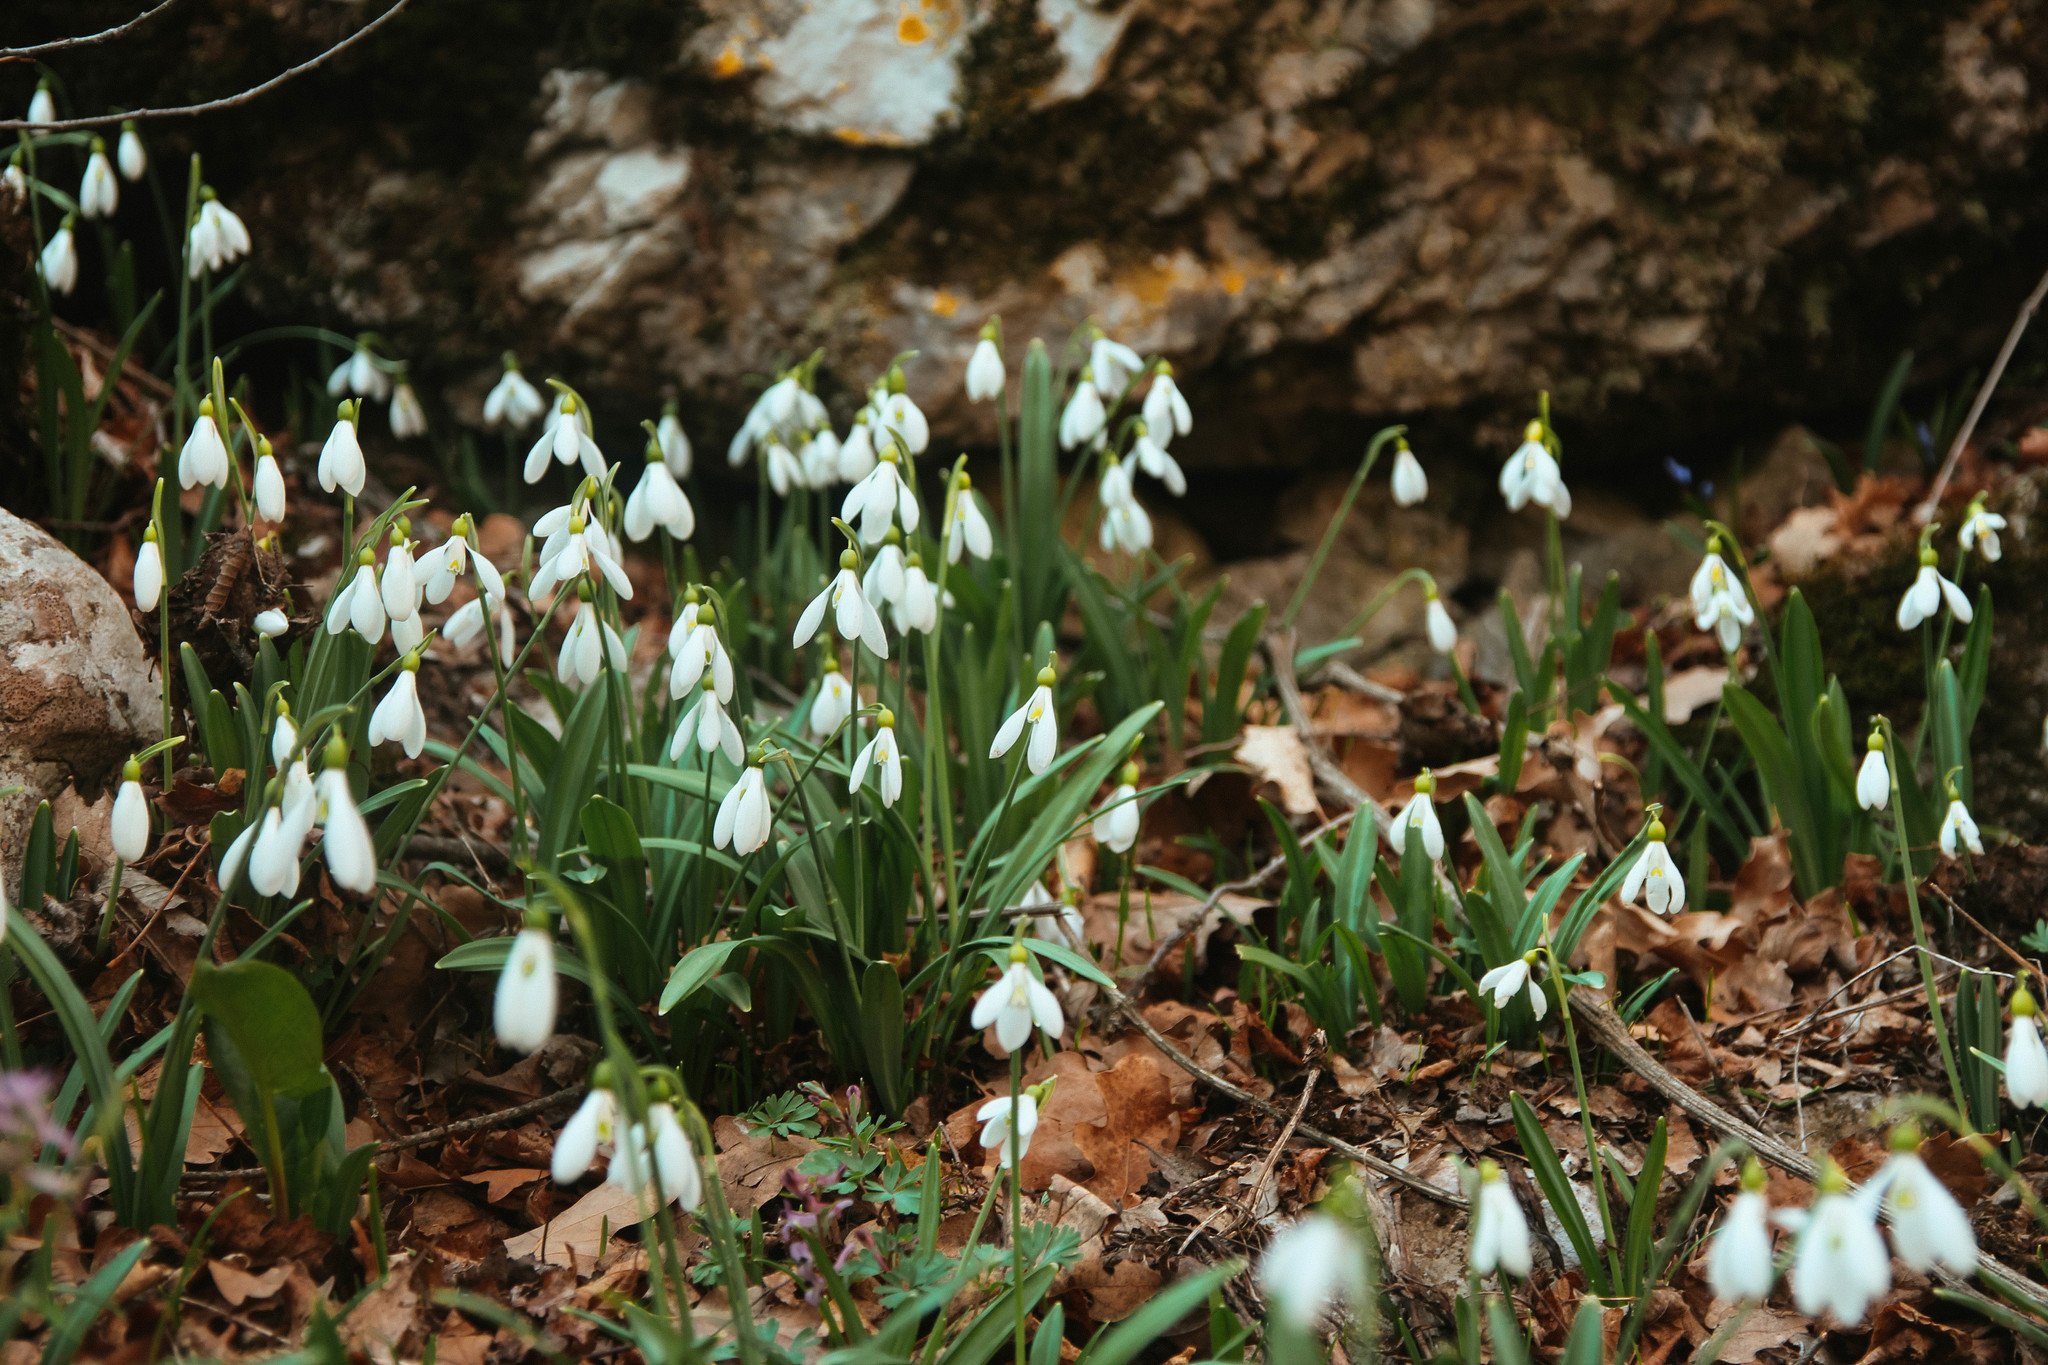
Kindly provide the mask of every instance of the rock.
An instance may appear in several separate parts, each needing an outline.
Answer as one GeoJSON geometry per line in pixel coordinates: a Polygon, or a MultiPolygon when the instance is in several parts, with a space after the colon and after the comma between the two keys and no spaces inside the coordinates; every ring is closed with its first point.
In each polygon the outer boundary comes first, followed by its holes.
{"type": "Polygon", "coordinates": [[[99,574],[39,528],[0,509],[0,788],[18,784],[24,789],[0,800],[0,865],[14,878],[37,803],[60,800],[70,785],[92,798],[116,780],[128,754],[161,738],[161,689],[124,603],[99,574]]]}

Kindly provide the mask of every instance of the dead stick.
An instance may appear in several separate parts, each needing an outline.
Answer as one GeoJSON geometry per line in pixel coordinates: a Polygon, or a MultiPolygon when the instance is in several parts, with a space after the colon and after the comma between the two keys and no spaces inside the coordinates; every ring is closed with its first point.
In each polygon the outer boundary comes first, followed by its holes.
{"type": "Polygon", "coordinates": [[[2021,305],[1992,368],[1977,393],[1964,422],[1954,439],[1927,498],[1915,512],[1914,521],[1922,526],[1931,521],[1968,441],[2031,318],[2048,293],[2048,273],[2044,276],[2021,305]]]}
{"type": "MultiPolygon", "coordinates": [[[[582,1096],[586,1087],[578,1085],[549,1096],[491,1113],[455,1122],[422,1132],[383,1141],[378,1144],[379,1153],[402,1151],[446,1139],[496,1127],[557,1108],[582,1096]]],[[[216,1171],[185,1172],[183,1181],[200,1182],[262,1175],[260,1166],[216,1171]]]]}

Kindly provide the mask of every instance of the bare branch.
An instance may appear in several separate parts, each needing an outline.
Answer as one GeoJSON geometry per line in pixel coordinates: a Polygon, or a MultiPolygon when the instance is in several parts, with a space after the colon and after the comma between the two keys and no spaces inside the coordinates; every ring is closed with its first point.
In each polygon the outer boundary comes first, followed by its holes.
{"type": "Polygon", "coordinates": [[[96,33],[78,37],[53,40],[45,43],[22,47],[0,48],[0,60],[19,59],[89,45],[122,37],[142,24],[175,4],[178,0],[160,0],[153,7],[123,23],[96,33]]]}
{"type": "Polygon", "coordinates": [[[1992,368],[1980,387],[1964,422],[1954,439],[1926,500],[1915,510],[1914,521],[1922,526],[1931,521],[1962,454],[2025,329],[2048,292],[2048,274],[2044,274],[2032,293],[2023,301],[1992,368]]]}
{"type": "Polygon", "coordinates": [[[114,125],[129,120],[144,120],[198,114],[242,105],[320,66],[378,30],[411,4],[413,0],[397,0],[388,10],[343,40],[316,56],[236,95],[191,105],[131,110],[123,113],[84,117],[37,124],[18,119],[0,120],[0,130],[31,129],[41,132],[62,131],[114,125]]]}

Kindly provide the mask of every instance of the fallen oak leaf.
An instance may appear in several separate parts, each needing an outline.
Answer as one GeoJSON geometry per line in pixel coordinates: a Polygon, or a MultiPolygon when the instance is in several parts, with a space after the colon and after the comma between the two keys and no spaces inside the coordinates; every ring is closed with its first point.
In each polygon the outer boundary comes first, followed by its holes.
{"type": "Polygon", "coordinates": [[[238,1308],[251,1299],[268,1299],[281,1291],[289,1277],[291,1267],[287,1264],[278,1264],[259,1275],[223,1260],[209,1258],[208,1265],[215,1287],[231,1307],[238,1308]]]}
{"type": "Polygon", "coordinates": [[[541,1226],[505,1240],[506,1255],[514,1259],[533,1257],[547,1263],[578,1269],[593,1266],[605,1248],[606,1238],[624,1228],[634,1226],[653,1213],[653,1206],[625,1189],[607,1182],[581,1197],[574,1205],[541,1226]]]}
{"type": "Polygon", "coordinates": [[[1271,782],[1278,788],[1282,807],[1289,815],[1319,814],[1320,807],[1315,795],[1308,751],[1300,734],[1292,725],[1272,726],[1247,724],[1232,757],[1260,783],[1271,782]]]}

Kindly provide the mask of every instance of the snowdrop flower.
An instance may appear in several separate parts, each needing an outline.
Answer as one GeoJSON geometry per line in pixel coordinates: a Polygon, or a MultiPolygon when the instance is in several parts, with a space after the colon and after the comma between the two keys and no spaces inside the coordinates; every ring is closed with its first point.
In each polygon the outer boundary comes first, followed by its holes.
{"type": "Polygon", "coordinates": [[[722,848],[730,844],[738,856],[749,856],[765,844],[771,832],[772,814],[758,752],[719,804],[714,823],[714,846],[722,848]]]}
{"type": "Polygon", "coordinates": [[[1009,955],[1010,965],[1001,977],[978,998],[971,1015],[972,1027],[980,1031],[994,1024],[997,1041],[1006,1052],[1016,1053],[1029,1041],[1034,1024],[1056,1043],[1065,1026],[1062,1009],[1050,990],[1031,973],[1027,965],[1030,954],[1022,943],[1013,943],[1009,955]]]}
{"type": "Polygon", "coordinates": [[[1070,946],[1068,932],[1072,933],[1072,944],[1086,944],[1085,920],[1076,907],[1071,890],[1057,902],[1040,882],[1034,881],[1021,898],[1021,906],[1029,911],[1058,904],[1057,914],[1031,914],[1029,918],[1031,936],[1039,940],[1070,946]]]}
{"type": "Polygon", "coordinates": [[[368,743],[397,742],[409,758],[417,758],[422,750],[426,736],[426,721],[417,690],[417,674],[419,659],[417,653],[408,653],[402,662],[398,675],[372,714],[368,731],[368,743]]]}
{"type": "Polygon", "coordinates": [[[1013,1158],[1026,1154],[1039,1119],[1039,1106],[1032,1087],[1017,1096],[1014,1107],[1010,1095],[994,1097],[976,1111],[975,1118],[984,1125],[979,1138],[981,1148],[997,1150],[1000,1168],[1012,1168],[1013,1158]],[[1011,1142],[1013,1130],[1017,1141],[1011,1142]]]}
{"type": "Polygon", "coordinates": [[[161,598],[165,576],[161,550],[155,524],[151,523],[145,530],[144,542],[137,554],[133,574],[133,590],[138,609],[144,612],[155,610],[161,598]]]}
{"type": "Polygon", "coordinates": [[[516,431],[522,429],[546,411],[547,404],[540,394],[522,374],[515,354],[507,350],[503,357],[503,374],[484,399],[482,415],[486,427],[496,427],[502,423],[516,431]]]}
{"type": "Polygon", "coordinates": [[[299,881],[299,853],[303,832],[285,818],[281,808],[273,806],[264,812],[259,822],[257,836],[248,859],[249,882],[252,889],[262,896],[295,895],[299,881]]]}
{"type": "Polygon", "coordinates": [[[1006,386],[1006,372],[1002,356],[995,339],[996,324],[992,319],[983,329],[967,365],[965,377],[965,389],[970,402],[988,401],[1001,396],[1006,386]]]}
{"type": "Polygon", "coordinates": [[[1623,903],[1633,905],[1641,895],[1650,910],[1658,914],[1677,914],[1683,910],[1686,898],[1684,880],[1665,843],[1666,830],[1661,821],[1653,817],[1645,832],[1647,841],[1643,852],[1627,874],[1620,891],[1623,903]]]}
{"type": "Polygon", "coordinates": [[[326,385],[329,396],[339,398],[350,394],[381,401],[390,394],[392,381],[379,366],[367,343],[368,337],[359,337],[352,352],[331,372],[326,385]]]}
{"type": "Polygon", "coordinates": [[[47,78],[39,81],[30,101],[25,121],[31,124],[48,124],[57,121],[56,109],[53,96],[49,88],[47,78]]]}
{"type": "Polygon", "coordinates": [[[883,545],[870,563],[862,580],[862,590],[872,604],[895,603],[902,595],[905,570],[905,560],[901,545],[901,537],[892,527],[883,545]]]}
{"type": "Polygon", "coordinates": [[[1391,492],[1396,504],[1404,508],[1418,505],[1426,499],[1428,488],[1426,475],[1405,439],[1397,438],[1397,449],[1390,481],[1391,492]]]}
{"type": "Polygon", "coordinates": [[[1141,410],[1141,415],[1160,446],[1167,446],[1175,435],[1186,435],[1191,429],[1192,419],[1189,405],[1175,383],[1173,367],[1162,359],[1157,363],[1153,377],[1141,410]]]}
{"type": "Polygon", "coordinates": [[[1059,442],[1062,449],[1071,450],[1092,441],[1103,432],[1107,419],[1102,398],[1093,381],[1092,371],[1084,370],[1068,403],[1062,413],[1059,424],[1059,442]]]}
{"type": "Polygon", "coordinates": [[[1843,1327],[1859,1325],[1870,1303],[1885,1293],[1891,1285],[1890,1257],[1875,1220],[1877,1201],[1849,1194],[1847,1179],[1839,1167],[1823,1157],[1815,1203],[1803,1216],[1780,1220],[1799,1223],[1801,1230],[1790,1273],[1794,1302],[1801,1312],[1814,1316],[1828,1310],[1843,1327]]]}
{"type": "Polygon", "coordinates": [[[79,214],[87,219],[112,217],[117,209],[119,197],[119,182],[106,152],[104,140],[94,137],[78,196],[79,214]]]}
{"type": "Polygon", "coordinates": [[[603,666],[608,662],[615,671],[625,672],[628,660],[623,641],[609,623],[600,621],[592,604],[587,601],[582,600],[560,647],[556,668],[556,679],[566,686],[587,686],[595,682],[603,666]]]}
{"type": "Polygon", "coordinates": [[[186,489],[199,486],[225,487],[229,480],[230,466],[228,451],[212,409],[211,396],[201,399],[197,418],[180,452],[178,468],[180,487],[186,489]]]}
{"type": "Polygon", "coordinates": [[[2037,1006],[2030,992],[2023,985],[2015,988],[2010,1000],[2013,1019],[2003,1060],[2005,1081],[2009,1097],[2018,1108],[2039,1107],[2048,1108],[2048,1048],[2044,1048],[2036,1020],[2037,1006]]]}
{"type": "Polygon", "coordinates": [[[197,280],[203,271],[217,271],[249,252],[252,245],[247,229],[240,218],[220,203],[211,187],[207,186],[201,189],[202,201],[198,215],[191,227],[187,248],[189,277],[197,280]]]}
{"type": "Polygon", "coordinates": [[[1439,596],[1436,584],[1431,580],[1426,582],[1425,629],[1431,648],[1440,654],[1449,655],[1455,650],[1458,640],[1458,632],[1439,596]]]}
{"type": "Polygon", "coordinates": [[[1141,813],[1136,797],[1136,784],[1139,774],[1138,764],[1129,761],[1123,768],[1120,779],[1091,825],[1095,841],[1119,854],[1127,852],[1132,848],[1140,831],[1141,813]]]}
{"type": "Polygon", "coordinates": [[[1754,621],[1754,612],[1746,593],[1730,572],[1720,553],[1721,541],[1717,535],[1709,540],[1707,553],[1691,581],[1689,589],[1699,630],[1716,630],[1724,653],[1732,653],[1740,646],[1744,629],[1754,621]]]}
{"type": "Polygon", "coordinates": [[[272,608],[258,613],[251,623],[257,634],[265,638],[275,639],[286,633],[289,628],[289,619],[282,609],[272,608]]]}
{"type": "Polygon", "coordinates": [[[131,757],[124,766],[121,784],[114,801],[111,820],[111,840],[116,856],[126,863],[136,862],[144,856],[149,838],[149,820],[146,800],[140,782],[141,770],[139,762],[131,757]]]}
{"type": "Polygon", "coordinates": [[[1890,1137],[1891,1154],[1865,1191],[1878,1196],[1892,1227],[1892,1243],[1901,1261],[1923,1276],[1941,1267],[1965,1278],[1974,1273],[1978,1263],[1978,1247],[1967,1214],[1918,1155],[1921,1134],[1916,1124],[1907,1121],[1894,1128],[1890,1137]]]}
{"type": "Polygon", "coordinates": [[[331,876],[337,885],[362,897],[374,892],[377,880],[374,845],[366,822],[358,809],[348,781],[346,743],[338,733],[326,749],[326,765],[315,782],[317,819],[324,829],[323,852],[331,876]]]}
{"type": "Polygon", "coordinates": [[[1518,993],[1525,992],[1536,1020],[1541,1021],[1547,1012],[1548,996],[1534,975],[1534,968],[1540,957],[1539,950],[1532,950],[1522,956],[1484,973],[1478,984],[1481,994],[1491,996],[1496,1010],[1505,1010],[1518,993]]]}
{"type": "Polygon", "coordinates": [[[901,756],[894,732],[894,714],[884,707],[877,716],[877,730],[874,736],[857,754],[850,773],[849,791],[856,794],[862,790],[869,768],[875,767],[880,795],[885,808],[893,806],[901,794],[902,782],[901,756]]]}
{"type": "Polygon", "coordinates": [[[1485,1160],[1479,1164],[1477,1196],[1473,1207],[1469,1265],[1480,1276],[1499,1270],[1527,1278],[1533,1266],[1527,1219],[1504,1173],[1495,1161],[1485,1160]]]}
{"type": "Polygon", "coordinates": [[[373,646],[382,640],[387,617],[377,582],[374,552],[366,547],[359,555],[357,571],[336,593],[329,605],[325,627],[330,635],[338,635],[351,628],[373,646]]]}
{"type": "Polygon", "coordinates": [[[960,563],[963,550],[982,560],[990,558],[993,552],[993,541],[991,528],[972,490],[971,480],[965,469],[961,469],[954,481],[954,491],[946,530],[945,551],[947,564],[960,563]]]}
{"type": "Polygon", "coordinates": [[[146,151],[133,120],[124,121],[117,146],[116,159],[122,176],[132,182],[140,181],[146,173],[148,162],[146,151]]]}
{"type": "Polygon", "coordinates": [[[389,416],[391,432],[395,438],[403,440],[425,435],[427,431],[427,419],[418,396],[401,368],[392,393],[389,416]]]}
{"type": "Polygon", "coordinates": [[[1140,420],[1132,450],[1140,466],[1147,474],[1162,481],[1173,496],[1184,496],[1187,486],[1183,471],[1176,460],[1159,444],[1151,438],[1149,425],[1140,420]]]}
{"type": "Polygon", "coordinates": [[[366,480],[366,465],[356,432],[356,424],[360,410],[358,404],[345,400],[338,405],[336,421],[323,446],[316,471],[322,490],[332,493],[338,488],[351,497],[360,497],[366,480]]]}
{"type": "Polygon", "coordinates": [[[666,468],[672,479],[680,480],[688,477],[691,471],[693,454],[691,445],[679,419],[677,405],[672,401],[665,404],[663,414],[657,425],[655,435],[666,468]]]}
{"type": "Polygon", "coordinates": [[[693,535],[695,527],[694,508],[666,466],[658,438],[650,441],[642,477],[627,502],[622,526],[628,538],[636,542],[647,540],[658,525],[674,539],[687,540],[693,535]]]}
{"type": "Polygon", "coordinates": [[[892,369],[887,382],[890,390],[873,404],[875,411],[873,424],[878,431],[893,436],[910,456],[922,455],[929,445],[929,426],[926,417],[902,389],[901,370],[892,369]]]}
{"type": "Polygon", "coordinates": [[[907,557],[901,593],[891,606],[892,621],[900,634],[916,632],[930,633],[936,629],[938,618],[937,592],[923,569],[920,555],[913,553],[907,557]]]}
{"type": "Polygon", "coordinates": [[[883,449],[875,466],[848,494],[842,504],[841,517],[850,524],[858,524],[862,541],[869,546],[880,544],[888,531],[893,514],[906,535],[915,531],[919,523],[919,510],[913,491],[900,468],[898,447],[892,443],[883,449]]]}
{"type": "Polygon", "coordinates": [[[828,651],[817,695],[812,702],[807,721],[808,729],[814,738],[823,740],[832,736],[851,714],[854,704],[853,689],[841,671],[836,652],[828,651]]]}
{"type": "MultiPolygon", "coordinates": [[[[515,643],[511,614],[505,604],[502,583],[492,567],[490,577],[495,586],[487,586],[480,596],[466,603],[449,617],[441,634],[456,648],[465,649],[484,632],[487,622],[497,625],[500,661],[509,667],[515,655],[515,643]]],[[[478,555],[476,562],[480,567],[488,566],[488,562],[478,555]]]]}
{"type": "Polygon", "coordinates": [[[716,631],[715,610],[708,604],[695,607],[691,615],[694,624],[677,640],[672,632],[670,647],[674,661],[670,676],[671,697],[680,698],[699,686],[708,672],[720,702],[731,702],[734,690],[734,671],[716,631]]]}
{"type": "Polygon", "coordinates": [[[744,758],[743,741],[737,727],[724,711],[711,678],[706,677],[697,701],[680,719],[669,749],[670,760],[679,762],[693,737],[701,752],[722,751],[731,762],[738,766],[744,758]]]}
{"type": "Polygon", "coordinates": [[[604,456],[585,426],[581,408],[574,394],[563,393],[558,404],[552,421],[545,425],[539,437],[528,451],[523,470],[525,482],[536,483],[546,473],[550,459],[565,465],[580,462],[588,477],[602,480],[606,469],[604,456]]]}
{"type": "Polygon", "coordinates": [[[289,761],[298,743],[298,730],[291,717],[288,705],[280,698],[278,705],[278,710],[273,726],[270,752],[273,763],[281,768],[289,761]]]}
{"type": "Polygon", "coordinates": [[[837,455],[837,477],[840,482],[857,485],[875,469],[876,458],[872,429],[866,420],[870,413],[864,408],[846,437],[840,444],[837,455]]]}
{"type": "Polygon", "coordinates": [[[1949,787],[1949,804],[1939,832],[1939,845],[1944,855],[1951,858],[1956,857],[1959,844],[1975,855],[1982,856],[1984,851],[1977,825],[1970,815],[1955,786],[1951,783],[1949,787]]]}
{"type": "Polygon", "coordinates": [[[45,245],[39,259],[39,272],[48,289],[59,295],[69,295],[76,286],[79,268],[71,217],[68,213],[59,228],[45,245]]]}
{"type": "Polygon", "coordinates": [[[534,533],[546,536],[539,557],[541,562],[529,587],[529,597],[541,598],[562,582],[571,581],[594,566],[621,599],[632,599],[634,586],[620,563],[620,551],[596,515],[596,509],[585,501],[573,511],[560,507],[544,515],[534,526],[534,533]]]}
{"type": "MultiPolygon", "coordinates": [[[[1098,541],[1105,552],[1118,549],[1129,555],[1140,555],[1153,545],[1153,526],[1148,514],[1135,498],[1127,494],[1116,501],[1105,504],[1098,541]]],[[[1112,467],[1121,468],[1113,458],[1109,462],[1112,467]]],[[[1128,475],[1123,479],[1127,489],[1128,475]]],[[[1105,487],[1110,482],[1105,475],[1105,487]]]]}
{"type": "Polygon", "coordinates": [[[1313,1332],[1326,1314],[1340,1306],[1354,1310],[1370,1303],[1372,1294],[1365,1255],[1356,1235],[1334,1216],[1312,1211],[1276,1232],[1260,1260],[1258,1273],[1262,1294],[1277,1305],[1279,1317],[1298,1332],[1313,1332]]]}
{"type": "Polygon", "coordinates": [[[1548,508],[1561,519],[1569,517],[1571,501],[1557,462],[1542,440],[1543,430],[1541,421],[1531,421],[1525,432],[1525,440],[1504,465],[1499,480],[1499,488],[1511,511],[1518,511],[1531,502],[1548,508]]]}
{"type": "Polygon", "coordinates": [[[592,1074],[591,1087],[576,1111],[558,1134],[551,1162],[551,1176],[557,1184],[572,1184],[584,1177],[594,1164],[599,1146],[614,1142],[619,1111],[616,1098],[607,1083],[610,1078],[610,1065],[601,1062],[592,1074]]]}
{"type": "Polygon", "coordinates": [[[1855,791],[1859,806],[1866,811],[1881,810],[1887,807],[1890,795],[1890,779],[1885,756],[1885,741],[1881,730],[1874,725],[1867,739],[1867,755],[1857,774],[1855,791]]]}
{"type": "Polygon", "coordinates": [[[1388,827],[1387,837],[1398,854],[1405,849],[1407,832],[1411,826],[1419,832],[1423,851],[1432,862],[1443,858],[1446,845],[1440,823],[1434,808],[1433,794],[1435,785],[1434,774],[1425,768],[1415,779],[1414,794],[1388,827]]]}
{"type": "Polygon", "coordinates": [[[254,485],[255,502],[259,516],[269,522],[280,522],[285,518],[287,507],[285,484],[271,444],[267,438],[259,436],[257,441],[258,457],[255,470],[254,485]]]}
{"type": "Polygon", "coordinates": [[[1986,511],[1983,495],[1979,494],[1969,505],[1959,536],[1959,543],[1965,551],[1981,547],[1983,557],[1990,562],[1997,562],[2002,555],[1999,533],[2007,524],[2004,516],[1986,511]]]}
{"type": "Polygon", "coordinates": [[[765,448],[764,459],[770,488],[779,496],[787,496],[793,489],[807,486],[802,465],[779,435],[769,437],[765,448]]]}
{"type": "Polygon", "coordinates": [[[412,618],[417,613],[421,592],[408,539],[401,525],[394,525],[391,530],[389,547],[379,581],[381,599],[388,617],[394,622],[412,618]]]}
{"type": "Polygon", "coordinates": [[[500,1044],[528,1054],[540,1049],[553,1033],[558,1002],[554,944],[543,913],[530,915],[527,923],[514,938],[496,986],[493,1010],[493,1030],[500,1044]]]}
{"type": "Polygon", "coordinates": [[[888,648],[880,617],[862,591],[856,572],[859,561],[858,553],[850,548],[842,552],[840,571],[812,601],[801,615],[792,638],[793,647],[801,648],[813,638],[823,621],[828,607],[832,608],[838,633],[847,640],[859,639],[879,658],[888,658],[888,648]]]}
{"type": "Polygon", "coordinates": [[[609,1168],[608,1183],[634,1192],[654,1184],[664,1202],[674,1202],[686,1210],[694,1210],[702,1201],[702,1186],[694,1151],[676,1116],[672,1105],[664,1101],[650,1105],[647,1123],[633,1123],[617,1146],[609,1168]]]}
{"type": "Polygon", "coordinates": [[[1058,676],[1049,661],[1038,673],[1034,690],[1024,704],[1011,713],[1002,724],[993,740],[989,755],[991,759],[1001,758],[1015,745],[1028,726],[1031,732],[1025,761],[1033,774],[1043,772],[1057,753],[1059,739],[1057,710],[1052,691],[1058,676]]]}
{"type": "Polygon", "coordinates": [[[1754,1158],[1747,1160],[1743,1171],[1740,1190],[1713,1238],[1708,1260],[1708,1281],[1717,1299],[1740,1302],[1760,1302],[1769,1296],[1774,1276],[1771,1235],[1769,1229],[1765,1171],[1754,1158]]]}
{"type": "Polygon", "coordinates": [[[437,605],[445,601],[469,565],[471,553],[468,537],[473,528],[473,521],[466,512],[457,518],[451,526],[447,539],[423,559],[415,561],[415,573],[423,563],[428,570],[422,586],[422,593],[426,603],[437,605]]]}
{"type": "Polygon", "coordinates": [[[829,487],[838,480],[838,467],[840,448],[839,439],[829,426],[817,429],[803,444],[797,457],[807,486],[821,490],[829,487]]]}
{"type": "Polygon", "coordinates": [[[260,829],[260,821],[252,821],[246,825],[231,843],[219,863],[218,880],[224,895],[230,892],[248,861],[248,856],[260,829]]]}
{"type": "Polygon", "coordinates": [[[1942,576],[1936,567],[1937,555],[1931,547],[1924,546],[1920,552],[1920,567],[1914,582],[1902,596],[1896,618],[1900,630],[1911,630],[1935,615],[1945,600],[1956,621],[1968,625],[1974,614],[1969,599],[1955,583],[1942,576]]]}
{"type": "Polygon", "coordinates": [[[1131,379],[1145,367],[1141,358],[1131,347],[1110,339],[1097,329],[1091,346],[1089,368],[1099,389],[1106,394],[1122,394],[1129,386],[1131,379]]]}

